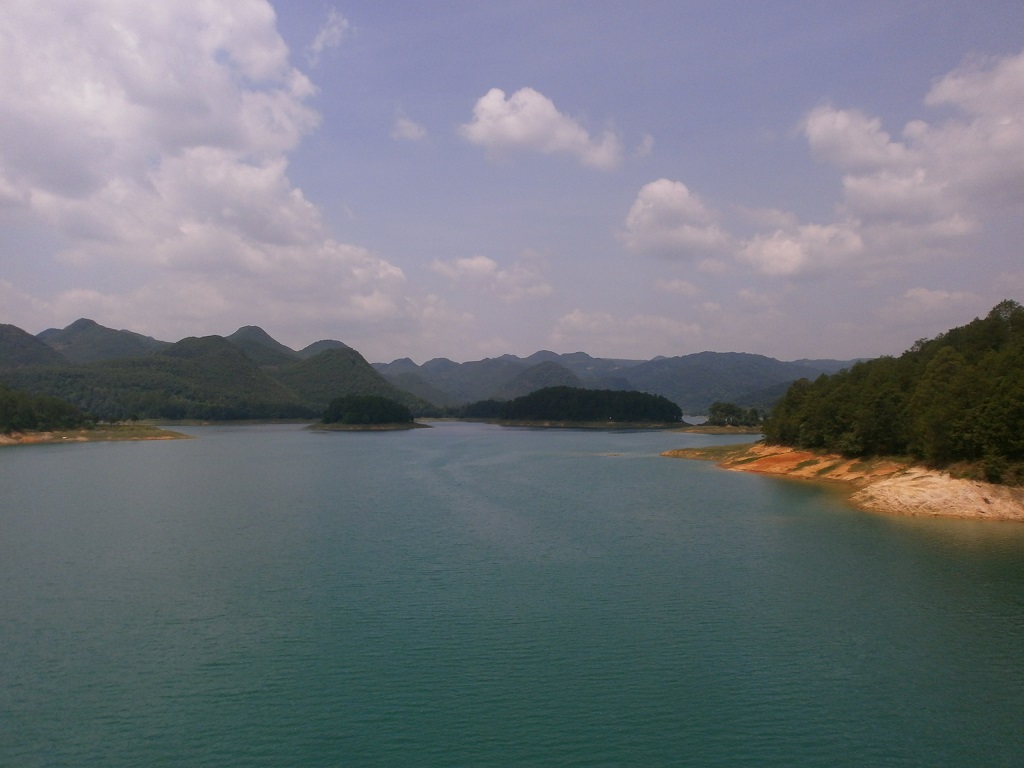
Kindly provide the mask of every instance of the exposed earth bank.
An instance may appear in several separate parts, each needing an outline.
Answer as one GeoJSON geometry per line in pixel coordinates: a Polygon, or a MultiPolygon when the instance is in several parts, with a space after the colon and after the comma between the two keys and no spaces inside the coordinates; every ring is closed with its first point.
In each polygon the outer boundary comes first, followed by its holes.
{"type": "Polygon", "coordinates": [[[163,440],[188,438],[187,435],[148,425],[110,425],[85,429],[0,434],[0,446],[72,442],[115,441],[132,440],[163,440]]]}
{"type": "Polygon", "coordinates": [[[779,475],[794,478],[844,483],[853,490],[849,499],[859,508],[875,512],[892,514],[1024,521],[1024,488],[1014,488],[952,477],[948,473],[932,470],[895,459],[849,459],[838,455],[824,454],[756,443],[700,449],[681,449],[664,452],[664,456],[712,460],[725,469],[779,475]]]}

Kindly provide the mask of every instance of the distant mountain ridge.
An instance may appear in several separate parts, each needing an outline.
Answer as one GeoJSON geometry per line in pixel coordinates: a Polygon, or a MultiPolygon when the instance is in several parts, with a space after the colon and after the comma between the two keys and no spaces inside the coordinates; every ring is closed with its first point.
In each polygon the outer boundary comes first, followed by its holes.
{"type": "Polygon", "coordinates": [[[731,402],[741,406],[768,409],[793,381],[833,372],[853,364],[835,360],[786,362],[756,354],[705,352],[676,357],[660,357],[645,361],[595,358],[583,352],[560,354],[543,350],[526,358],[509,355],[459,364],[444,358],[433,359],[419,367],[406,357],[387,364],[375,363],[374,367],[393,383],[416,381],[421,388],[429,387],[444,392],[454,403],[467,403],[490,399],[507,400],[547,386],[567,385],[593,389],[636,390],[664,396],[676,403],[688,414],[704,414],[713,402],[731,402]]]}
{"type": "Polygon", "coordinates": [[[552,386],[641,391],[669,398],[689,414],[702,414],[716,401],[768,409],[794,381],[846,368],[855,361],[819,360],[780,361],[754,354],[706,352],[647,360],[595,358],[583,352],[563,353],[541,350],[523,359],[512,354],[461,363],[438,357],[420,365],[408,358],[370,365],[357,351],[338,340],[320,340],[296,352],[257,326],[244,326],[228,336],[191,337],[172,344],[126,330],[113,330],[83,318],[62,329],[48,329],[35,337],[14,326],[0,326],[0,381],[64,398],[102,417],[205,418],[242,418],[247,411],[255,418],[317,416],[332,398],[350,394],[386,395],[419,413],[441,412],[486,399],[509,400],[552,386]]]}
{"type": "Polygon", "coordinates": [[[332,398],[348,394],[385,396],[418,411],[430,410],[431,404],[389,383],[354,350],[341,342],[323,340],[306,357],[278,342],[258,326],[245,326],[229,336],[189,337],[170,344],[127,331],[115,331],[83,318],[64,329],[50,329],[35,337],[14,326],[0,326],[0,382],[33,394],[47,394],[62,398],[101,419],[121,420],[130,418],[228,420],[233,419],[318,418],[332,398]]]}

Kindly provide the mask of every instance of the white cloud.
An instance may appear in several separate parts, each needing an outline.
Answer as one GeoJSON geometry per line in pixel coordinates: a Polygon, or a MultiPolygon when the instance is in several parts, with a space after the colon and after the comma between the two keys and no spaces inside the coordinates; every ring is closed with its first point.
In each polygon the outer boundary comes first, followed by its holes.
{"type": "Polygon", "coordinates": [[[863,242],[856,229],[847,225],[812,225],[799,226],[793,231],[777,230],[769,235],[758,235],[746,241],[740,249],[738,256],[764,274],[775,275],[793,275],[806,270],[830,267],[848,262],[850,258],[863,252],[863,242]]]}
{"type": "Polygon", "coordinates": [[[481,255],[454,259],[449,261],[435,260],[432,265],[432,269],[454,281],[464,282],[476,285],[507,303],[515,303],[526,299],[547,297],[553,293],[553,287],[545,280],[543,265],[535,254],[527,252],[509,268],[502,268],[494,259],[481,255]]]}
{"type": "MultiPolygon", "coordinates": [[[[635,252],[689,256],[709,251],[731,251],[740,262],[763,274],[781,276],[840,269],[873,270],[955,254],[968,237],[981,231],[990,215],[1008,212],[1024,213],[1024,53],[961,68],[940,79],[926,96],[926,105],[952,105],[959,113],[941,122],[911,121],[897,139],[883,129],[881,120],[855,110],[821,106],[807,114],[801,126],[813,156],[842,172],[842,196],[834,221],[804,223],[785,211],[740,209],[741,214],[762,231],[741,239],[720,227],[715,214],[683,183],[662,178],[643,187],[627,216],[623,242],[635,252]]],[[[721,266],[722,261],[706,256],[702,264],[721,266]]]]}
{"type": "Polygon", "coordinates": [[[934,337],[936,330],[964,325],[971,316],[983,315],[996,302],[990,298],[983,298],[970,291],[953,291],[915,287],[889,299],[875,314],[881,328],[900,328],[901,335],[909,340],[934,337]]]}
{"type": "Polygon", "coordinates": [[[656,288],[660,291],[667,293],[688,297],[693,297],[699,294],[699,289],[692,283],[688,281],[680,279],[664,279],[656,282],[656,288]]]}
{"type": "Polygon", "coordinates": [[[396,119],[391,131],[391,138],[396,140],[421,141],[427,137],[427,131],[423,126],[408,118],[400,115],[396,119]]]}
{"type": "MultiPolygon", "coordinates": [[[[273,7],[261,0],[142,5],[106,0],[57,0],[41,5],[20,0],[6,4],[0,35],[0,214],[17,207],[20,220],[52,231],[67,244],[60,254],[69,271],[91,284],[36,303],[35,317],[46,307],[56,323],[87,314],[105,322],[171,336],[194,312],[212,323],[251,318],[254,309],[285,328],[312,317],[372,325],[397,322],[406,310],[403,271],[363,248],[334,241],[326,231],[320,212],[288,178],[288,154],[318,125],[319,116],[306,104],[316,88],[288,61],[289,51],[276,31],[273,7]]],[[[313,50],[319,52],[334,44],[347,22],[333,11],[313,50]]]]}
{"type": "Polygon", "coordinates": [[[981,229],[986,218],[995,213],[1024,211],[1024,54],[976,62],[956,70],[937,81],[924,100],[928,106],[951,106],[958,112],[941,122],[911,121],[903,128],[900,141],[881,129],[881,121],[853,110],[818,107],[807,116],[802,127],[815,157],[844,171],[842,211],[848,226],[856,229],[867,260],[877,262],[902,258],[925,258],[954,248],[963,238],[981,229]]]}
{"type": "Polygon", "coordinates": [[[635,152],[638,157],[647,157],[651,155],[653,151],[655,142],[653,137],[649,134],[645,134],[641,142],[636,149],[635,152]]]}
{"type": "Polygon", "coordinates": [[[350,28],[348,20],[335,9],[331,8],[328,12],[328,18],[306,50],[307,61],[313,68],[317,66],[323,53],[327,50],[337,48],[350,28]]]}
{"type": "Polygon", "coordinates": [[[719,251],[729,246],[730,238],[714,221],[715,216],[698,197],[681,182],[662,178],[644,185],[626,216],[626,230],[621,237],[628,248],[636,252],[688,258],[710,251],[719,251]]]}
{"type": "Polygon", "coordinates": [[[813,154],[819,159],[837,166],[845,170],[865,171],[902,165],[912,160],[911,154],[905,146],[892,141],[888,133],[881,130],[881,121],[876,118],[869,118],[856,110],[838,110],[828,106],[821,106],[811,111],[804,121],[803,130],[813,154]]]}
{"type": "Polygon", "coordinates": [[[575,120],[559,112],[551,100],[532,88],[522,88],[506,98],[505,91],[494,88],[478,100],[474,108],[472,122],[462,125],[459,130],[464,138],[497,154],[515,150],[525,150],[546,153],[565,153],[573,155],[584,165],[606,170],[617,166],[621,157],[621,144],[616,135],[607,130],[599,140],[594,138],[575,120]]]}

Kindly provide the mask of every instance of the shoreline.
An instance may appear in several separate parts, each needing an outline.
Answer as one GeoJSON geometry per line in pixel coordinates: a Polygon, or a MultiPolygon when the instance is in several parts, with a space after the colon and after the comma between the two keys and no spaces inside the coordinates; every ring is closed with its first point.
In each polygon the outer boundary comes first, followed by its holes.
{"type": "Polygon", "coordinates": [[[154,426],[136,425],[110,425],[98,427],[62,430],[0,434],[0,447],[27,445],[31,445],[112,441],[129,441],[191,439],[191,436],[154,426]]]}
{"type": "Polygon", "coordinates": [[[861,510],[893,515],[1015,521],[1024,523],[1024,489],[952,477],[948,472],[929,469],[900,458],[851,459],[841,456],[756,443],[689,449],[677,449],[664,452],[662,456],[713,461],[722,469],[773,475],[786,478],[834,483],[846,487],[851,503],[861,510]]]}
{"type": "Polygon", "coordinates": [[[424,428],[430,428],[430,424],[415,422],[371,424],[349,424],[335,423],[329,424],[317,423],[306,426],[304,430],[320,432],[357,432],[380,431],[403,431],[424,428]]]}

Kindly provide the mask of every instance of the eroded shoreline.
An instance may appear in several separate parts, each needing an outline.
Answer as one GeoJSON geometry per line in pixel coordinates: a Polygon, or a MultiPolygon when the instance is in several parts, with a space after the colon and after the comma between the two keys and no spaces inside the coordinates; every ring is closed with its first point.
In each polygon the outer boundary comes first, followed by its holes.
{"type": "Polygon", "coordinates": [[[755,443],[692,449],[679,449],[663,452],[664,456],[715,461],[723,469],[782,476],[790,478],[841,483],[850,490],[850,501],[860,509],[886,514],[1019,521],[1024,523],[1024,489],[950,477],[949,473],[932,470],[897,459],[851,459],[839,456],[755,443]]]}
{"type": "Polygon", "coordinates": [[[112,425],[85,429],[0,434],[0,446],[10,446],[65,443],[70,442],[126,441],[157,440],[188,439],[191,436],[169,430],[147,425],[112,425]]]}

